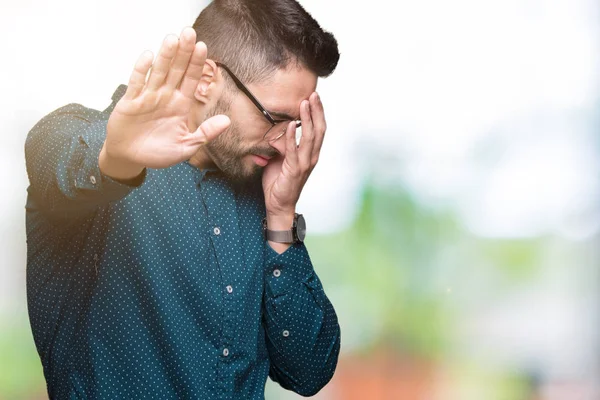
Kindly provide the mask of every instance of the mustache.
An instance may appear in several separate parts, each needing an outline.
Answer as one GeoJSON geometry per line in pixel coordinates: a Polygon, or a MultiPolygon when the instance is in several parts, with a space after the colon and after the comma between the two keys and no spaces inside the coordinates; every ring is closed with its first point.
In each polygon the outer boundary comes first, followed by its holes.
{"type": "Polygon", "coordinates": [[[272,148],[267,149],[257,148],[252,148],[247,151],[252,154],[253,154],[267,158],[271,158],[275,157],[279,155],[279,152],[272,148]]]}

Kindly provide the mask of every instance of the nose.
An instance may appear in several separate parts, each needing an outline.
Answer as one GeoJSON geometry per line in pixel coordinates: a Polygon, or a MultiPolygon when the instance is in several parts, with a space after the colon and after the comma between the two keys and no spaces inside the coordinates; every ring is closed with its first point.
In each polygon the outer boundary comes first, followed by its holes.
{"type": "Polygon", "coordinates": [[[280,155],[285,156],[286,144],[285,146],[285,142],[286,138],[285,135],[276,140],[269,142],[269,145],[277,151],[280,155]]]}

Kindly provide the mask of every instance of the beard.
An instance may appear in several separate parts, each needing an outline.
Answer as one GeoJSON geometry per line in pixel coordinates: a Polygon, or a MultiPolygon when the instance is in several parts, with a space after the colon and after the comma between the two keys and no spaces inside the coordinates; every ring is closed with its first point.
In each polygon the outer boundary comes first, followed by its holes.
{"type": "MultiPolygon", "coordinates": [[[[243,139],[241,130],[238,124],[231,119],[231,124],[225,131],[209,142],[205,144],[205,150],[220,171],[231,181],[235,184],[242,184],[252,181],[259,180],[262,176],[263,167],[253,163],[250,165],[244,162],[244,158],[250,154],[263,154],[272,155],[274,149],[270,147],[267,149],[256,146],[245,148],[243,145],[243,139]]],[[[207,112],[206,119],[219,114],[229,115],[231,102],[224,99],[220,98],[212,109],[207,112]]]]}

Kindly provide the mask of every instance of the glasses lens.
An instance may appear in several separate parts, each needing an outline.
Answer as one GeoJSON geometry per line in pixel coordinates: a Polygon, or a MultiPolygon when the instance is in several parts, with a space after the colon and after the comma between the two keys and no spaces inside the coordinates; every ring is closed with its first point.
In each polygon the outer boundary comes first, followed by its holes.
{"type": "MultiPolygon", "coordinates": [[[[288,126],[291,121],[282,121],[272,126],[269,130],[265,135],[265,140],[271,142],[276,140],[280,138],[285,135],[288,126]]],[[[296,121],[296,139],[297,144],[301,135],[301,127],[299,121],[296,121]]]]}

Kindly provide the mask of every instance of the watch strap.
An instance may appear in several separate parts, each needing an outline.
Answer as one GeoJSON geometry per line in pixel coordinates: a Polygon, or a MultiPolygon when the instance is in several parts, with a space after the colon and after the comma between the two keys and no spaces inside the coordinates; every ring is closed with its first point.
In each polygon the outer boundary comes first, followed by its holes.
{"type": "Polygon", "coordinates": [[[293,232],[290,228],[290,230],[282,231],[277,231],[266,229],[266,236],[267,240],[279,243],[293,243],[294,241],[293,232]]]}

